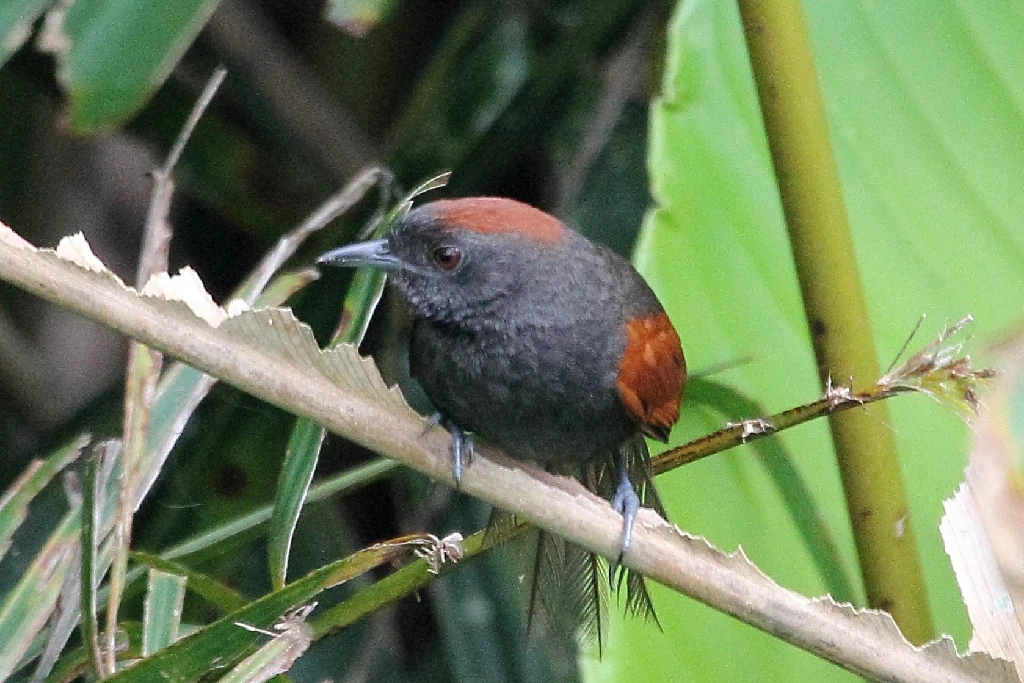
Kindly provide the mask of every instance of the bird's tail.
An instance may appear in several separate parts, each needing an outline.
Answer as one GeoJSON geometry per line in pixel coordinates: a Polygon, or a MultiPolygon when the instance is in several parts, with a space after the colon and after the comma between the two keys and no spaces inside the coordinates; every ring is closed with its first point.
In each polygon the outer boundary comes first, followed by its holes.
{"type": "MultiPolygon", "coordinates": [[[[642,575],[621,566],[617,568],[610,587],[606,560],[556,535],[532,528],[514,542],[513,555],[522,566],[523,584],[529,587],[526,605],[528,634],[532,635],[573,633],[583,639],[595,641],[601,651],[607,620],[606,596],[611,586],[620,597],[625,588],[625,613],[651,620],[660,627],[651,598],[642,575]]],[[[652,508],[664,517],[665,513],[653,483],[648,449],[641,435],[622,447],[630,478],[643,505],[652,508]]],[[[558,473],[574,475],[592,491],[608,500],[613,495],[617,481],[613,459],[609,457],[569,472],[561,467],[558,473]]],[[[495,509],[488,527],[488,534],[507,535],[522,522],[511,514],[495,509]]]]}
{"type": "MultiPolygon", "coordinates": [[[[620,452],[624,460],[629,479],[641,501],[641,505],[652,509],[663,518],[667,518],[665,509],[654,485],[647,442],[640,433],[623,445],[620,452]]],[[[615,593],[621,597],[621,590],[625,586],[625,610],[630,616],[641,617],[653,622],[660,628],[655,610],[643,576],[618,564],[611,583],[615,593]]],[[[613,457],[589,464],[585,469],[583,481],[587,488],[604,498],[609,500],[614,494],[619,480],[613,457]]]]}

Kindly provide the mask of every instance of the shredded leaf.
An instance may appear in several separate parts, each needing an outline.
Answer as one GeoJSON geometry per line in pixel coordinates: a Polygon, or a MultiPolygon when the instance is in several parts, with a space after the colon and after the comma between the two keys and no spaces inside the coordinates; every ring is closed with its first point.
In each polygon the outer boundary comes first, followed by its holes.
{"type": "Polygon", "coordinates": [[[236,299],[229,304],[228,310],[221,308],[207,291],[196,271],[187,265],[176,275],[172,276],[167,273],[157,273],[148,280],[141,291],[143,295],[185,303],[196,316],[201,318],[213,327],[219,326],[223,321],[248,309],[244,301],[236,299]]]}
{"type": "Polygon", "coordinates": [[[0,241],[20,249],[31,251],[37,251],[36,247],[24,239],[0,220],[0,241]]]}
{"type": "Polygon", "coordinates": [[[1024,631],[1009,590],[1001,572],[996,555],[984,526],[976,497],[970,484],[965,482],[960,487],[954,497],[944,502],[945,513],[940,524],[940,530],[946,551],[950,558],[974,631],[970,644],[972,650],[979,651],[1014,662],[1019,676],[1024,676],[1024,631]]]}
{"type": "Polygon", "coordinates": [[[58,257],[68,260],[89,271],[98,273],[109,272],[103,263],[92,251],[82,232],[78,232],[70,236],[67,236],[61,239],[55,251],[58,257]]]}
{"type": "Polygon", "coordinates": [[[999,377],[986,397],[985,405],[975,422],[973,445],[964,483],[953,498],[945,502],[945,513],[940,529],[974,628],[972,647],[1012,660],[1024,677],[1024,563],[1024,484],[1020,464],[1024,432],[1019,401],[1024,387],[1024,336],[1019,336],[1001,348],[997,362],[999,377]]]}

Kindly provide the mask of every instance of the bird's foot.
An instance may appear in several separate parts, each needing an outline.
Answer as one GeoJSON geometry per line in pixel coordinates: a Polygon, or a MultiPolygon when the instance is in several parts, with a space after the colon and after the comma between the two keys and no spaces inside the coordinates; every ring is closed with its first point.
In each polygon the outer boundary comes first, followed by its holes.
{"type": "Polygon", "coordinates": [[[464,468],[471,464],[474,452],[474,444],[471,436],[452,421],[441,413],[436,413],[428,419],[428,428],[439,425],[445,429],[450,435],[452,440],[451,447],[453,474],[457,488],[459,488],[464,468]]]}
{"type": "Polygon", "coordinates": [[[630,480],[623,460],[620,455],[616,460],[616,467],[618,471],[619,482],[611,502],[612,507],[623,517],[623,530],[619,555],[615,562],[609,563],[609,581],[612,588],[617,588],[615,577],[620,563],[630,546],[635,522],[638,511],[641,505],[641,501],[630,480]]]}

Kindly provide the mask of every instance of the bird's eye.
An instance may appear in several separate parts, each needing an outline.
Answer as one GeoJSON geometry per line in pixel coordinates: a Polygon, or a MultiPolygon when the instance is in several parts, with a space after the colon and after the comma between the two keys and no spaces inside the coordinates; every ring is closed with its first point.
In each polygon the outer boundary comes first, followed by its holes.
{"type": "Polygon", "coordinates": [[[462,255],[461,250],[453,246],[443,246],[435,249],[432,253],[432,257],[434,261],[442,270],[451,271],[455,269],[461,261],[462,255]]]}

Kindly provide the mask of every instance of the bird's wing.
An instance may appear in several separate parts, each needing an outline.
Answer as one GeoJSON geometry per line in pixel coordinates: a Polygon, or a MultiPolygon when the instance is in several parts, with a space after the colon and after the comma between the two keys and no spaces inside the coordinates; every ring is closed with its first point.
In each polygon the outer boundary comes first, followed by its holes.
{"type": "Polygon", "coordinates": [[[658,440],[667,441],[672,426],[678,419],[681,396],[686,376],[686,368],[679,338],[667,315],[663,311],[635,318],[626,324],[627,341],[619,369],[616,382],[624,408],[643,433],[658,440]]]}

